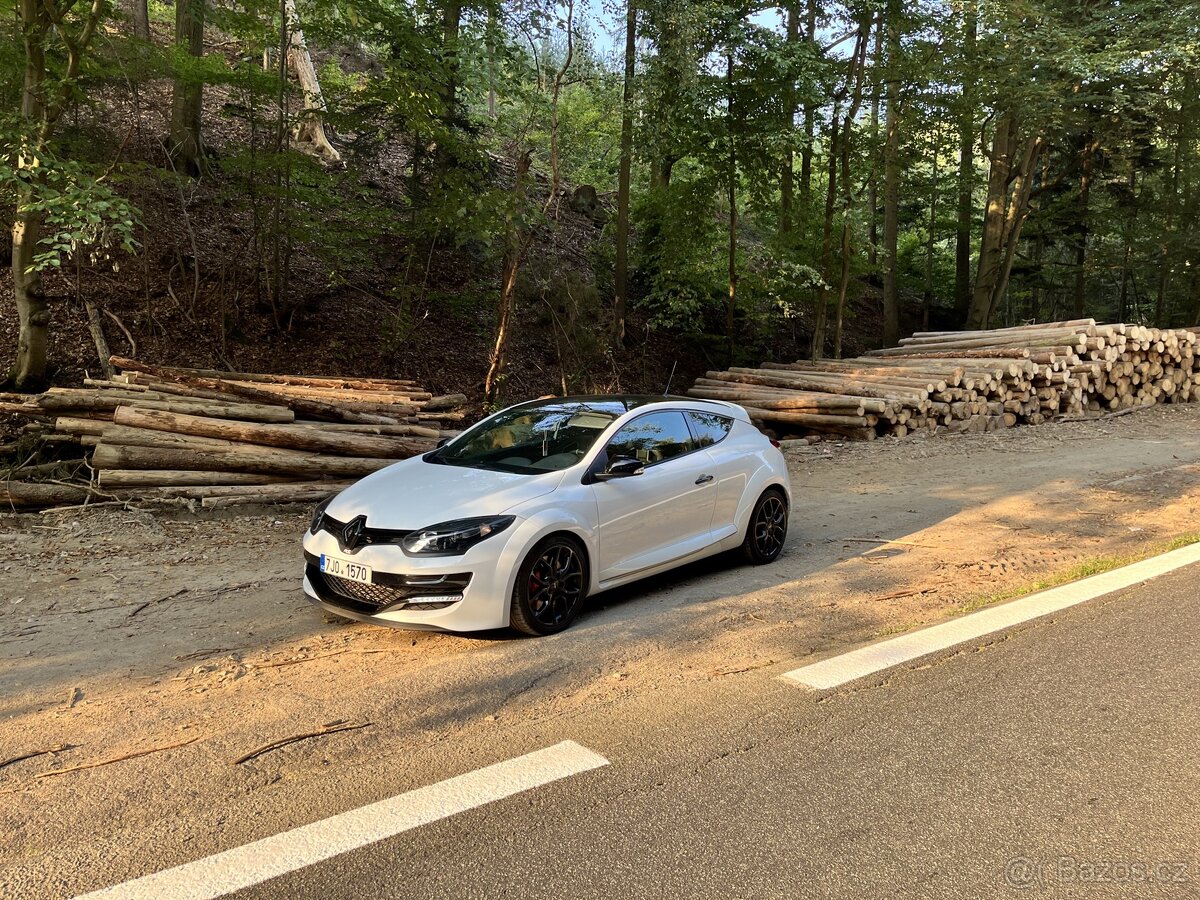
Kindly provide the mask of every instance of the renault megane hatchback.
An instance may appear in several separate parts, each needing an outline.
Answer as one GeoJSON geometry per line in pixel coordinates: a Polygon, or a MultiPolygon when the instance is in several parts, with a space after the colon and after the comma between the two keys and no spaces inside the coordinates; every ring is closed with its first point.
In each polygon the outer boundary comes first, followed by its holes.
{"type": "Polygon", "coordinates": [[[342,616],[401,628],[467,631],[510,626],[528,634],[549,635],[570,626],[588,595],[737,547],[752,564],[770,563],[780,555],[787,532],[791,495],[785,461],[779,449],[753,426],[743,408],[725,402],[642,396],[583,396],[534,401],[499,411],[432,452],[396,464],[368,476],[317,508],[304,540],[305,592],[325,609],[342,616]]]}

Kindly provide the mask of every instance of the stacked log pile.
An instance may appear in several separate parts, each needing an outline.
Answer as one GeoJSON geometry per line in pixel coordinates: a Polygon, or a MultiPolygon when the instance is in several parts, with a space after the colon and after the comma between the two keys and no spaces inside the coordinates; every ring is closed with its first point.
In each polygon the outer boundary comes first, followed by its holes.
{"type": "Polygon", "coordinates": [[[254,502],[316,501],[389,464],[431,450],[465,416],[463,395],[433,396],[412,381],[234,373],[152,366],[114,356],[113,366],[123,371],[111,381],[86,380],[82,389],[53,389],[29,399],[5,396],[0,412],[18,412],[32,421],[23,427],[34,443],[79,445],[78,466],[87,483],[58,479],[35,481],[18,479],[42,474],[36,466],[11,471],[0,485],[0,507],[39,507],[99,500],[145,499],[194,501],[211,508],[254,502]]]}
{"type": "Polygon", "coordinates": [[[1195,330],[1158,330],[1136,325],[1104,325],[1087,319],[975,332],[924,332],[902,340],[899,347],[881,349],[855,359],[764,364],[760,367],[710,371],[688,392],[693,397],[727,400],[742,405],[759,425],[777,434],[814,440],[829,436],[871,441],[880,436],[903,437],[915,431],[988,431],[1025,424],[1109,414],[1155,404],[1200,399],[1200,338],[1195,330]]]}

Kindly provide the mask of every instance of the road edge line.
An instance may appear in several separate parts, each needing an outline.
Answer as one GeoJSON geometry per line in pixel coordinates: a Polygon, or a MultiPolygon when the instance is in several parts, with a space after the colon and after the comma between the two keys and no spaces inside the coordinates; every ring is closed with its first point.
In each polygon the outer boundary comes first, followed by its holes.
{"type": "Polygon", "coordinates": [[[817,690],[826,690],[921,658],[1084,602],[1152,579],[1200,561],[1200,543],[1196,543],[1102,573],[866,646],[788,671],[777,677],[787,682],[817,690]]]}

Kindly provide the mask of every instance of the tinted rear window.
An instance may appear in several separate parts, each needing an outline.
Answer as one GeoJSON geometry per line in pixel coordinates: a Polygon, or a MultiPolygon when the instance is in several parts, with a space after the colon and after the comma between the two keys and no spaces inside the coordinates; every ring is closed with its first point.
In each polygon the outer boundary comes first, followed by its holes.
{"type": "Polygon", "coordinates": [[[702,448],[718,443],[728,435],[732,427],[732,419],[714,414],[697,412],[686,412],[687,417],[696,436],[697,445],[702,448]]]}

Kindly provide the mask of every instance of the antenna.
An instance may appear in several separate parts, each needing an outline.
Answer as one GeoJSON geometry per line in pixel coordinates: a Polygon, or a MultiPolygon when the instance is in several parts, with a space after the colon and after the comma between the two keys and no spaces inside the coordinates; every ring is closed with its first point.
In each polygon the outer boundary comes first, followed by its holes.
{"type": "Polygon", "coordinates": [[[663,395],[665,397],[669,395],[670,387],[676,370],[677,360],[673,362],[673,363],[666,387],[664,390],[663,395]]]}

